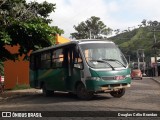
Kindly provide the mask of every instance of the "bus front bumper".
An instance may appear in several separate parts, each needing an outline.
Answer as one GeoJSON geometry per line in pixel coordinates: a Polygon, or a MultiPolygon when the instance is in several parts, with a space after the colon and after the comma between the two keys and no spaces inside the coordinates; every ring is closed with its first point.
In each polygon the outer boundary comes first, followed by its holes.
{"type": "Polygon", "coordinates": [[[101,91],[105,92],[114,91],[119,90],[117,89],[127,88],[131,86],[131,78],[125,78],[127,79],[119,80],[86,80],[86,86],[87,90],[96,92],[101,91]]]}
{"type": "Polygon", "coordinates": [[[101,90],[100,91],[108,92],[111,91],[115,91],[123,88],[127,88],[131,86],[130,84],[125,84],[127,85],[120,84],[119,86],[113,87],[110,85],[109,85],[106,87],[100,87],[101,90]]]}

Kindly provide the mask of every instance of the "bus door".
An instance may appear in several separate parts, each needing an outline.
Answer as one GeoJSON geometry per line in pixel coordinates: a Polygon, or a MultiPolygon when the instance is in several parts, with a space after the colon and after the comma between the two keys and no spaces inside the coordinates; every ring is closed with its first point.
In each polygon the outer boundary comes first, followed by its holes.
{"type": "Polygon", "coordinates": [[[66,56],[66,52],[65,48],[59,48],[61,49],[57,49],[53,51],[52,56],[52,73],[51,78],[50,76],[48,83],[49,81],[48,85],[49,85],[51,89],[63,91],[67,90],[66,89],[66,87],[65,82],[68,75],[67,59],[69,59],[66,56]]]}
{"type": "Polygon", "coordinates": [[[30,72],[30,83],[31,87],[37,88],[38,86],[38,71],[39,67],[38,69],[40,61],[39,56],[40,55],[33,55],[31,56],[30,69],[31,67],[30,72]]]}
{"type": "Polygon", "coordinates": [[[82,59],[79,51],[77,46],[73,45],[75,46],[71,47],[70,48],[68,51],[68,77],[66,81],[66,85],[68,90],[74,90],[75,86],[75,82],[81,80],[81,71],[83,67],[82,59]]]}

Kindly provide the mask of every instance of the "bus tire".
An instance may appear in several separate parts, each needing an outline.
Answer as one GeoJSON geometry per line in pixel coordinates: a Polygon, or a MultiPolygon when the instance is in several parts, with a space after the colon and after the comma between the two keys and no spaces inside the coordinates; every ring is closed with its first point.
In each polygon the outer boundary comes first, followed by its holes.
{"type": "Polygon", "coordinates": [[[77,97],[80,99],[85,100],[91,100],[89,99],[93,98],[94,94],[93,92],[88,91],[82,83],[79,83],[76,88],[77,97]]]}
{"type": "Polygon", "coordinates": [[[123,89],[120,89],[116,91],[112,91],[110,92],[111,96],[116,97],[114,98],[119,98],[123,96],[125,93],[125,88],[121,88],[123,89]]]}
{"type": "Polygon", "coordinates": [[[45,84],[43,84],[42,88],[42,92],[44,96],[49,97],[53,95],[54,91],[48,90],[47,89],[45,84]]]}

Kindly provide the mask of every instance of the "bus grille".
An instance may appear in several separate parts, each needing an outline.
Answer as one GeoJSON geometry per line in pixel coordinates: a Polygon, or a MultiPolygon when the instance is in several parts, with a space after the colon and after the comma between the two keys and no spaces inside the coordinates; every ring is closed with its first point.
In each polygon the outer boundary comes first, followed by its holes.
{"type": "Polygon", "coordinates": [[[124,84],[113,84],[107,85],[103,85],[103,87],[109,87],[107,86],[113,87],[126,86],[127,86],[127,83],[122,83],[124,84]]]}
{"type": "Polygon", "coordinates": [[[102,77],[103,80],[114,80],[116,78],[112,76],[110,77],[102,77]]]}

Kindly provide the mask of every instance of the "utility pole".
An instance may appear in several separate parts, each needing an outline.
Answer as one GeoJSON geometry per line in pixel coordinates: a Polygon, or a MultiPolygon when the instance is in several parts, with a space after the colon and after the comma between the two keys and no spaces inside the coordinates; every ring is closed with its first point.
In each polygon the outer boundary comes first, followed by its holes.
{"type": "MultiPolygon", "coordinates": [[[[153,28],[154,40],[154,44],[158,43],[157,42],[155,32],[157,32],[156,27],[160,24],[156,21],[155,20],[152,24],[153,28]]],[[[157,56],[156,47],[154,47],[155,59],[155,75],[157,78],[158,74],[157,61],[157,56]]]]}
{"type": "Polygon", "coordinates": [[[88,38],[91,39],[91,34],[92,34],[90,29],[89,34],[90,37],[88,38]]]}
{"type": "MultiPolygon", "coordinates": [[[[138,65],[138,69],[140,69],[140,58],[143,58],[143,70],[145,70],[145,66],[144,57],[145,57],[144,53],[144,49],[138,49],[137,52],[138,65]],[[142,52],[139,52],[140,51],[142,52]],[[139,55],[140,54],[142,55],[139,55]]],[[[145,73],[145,72],[144,71],[144,73],[145,73]]]]}
{"type": "MultiPolygon", "coordinates": [[[[157,78],[158,74],[157,61],[157,56],[156,47],[154,47],[154,50],[155,54],[154,52],[155,56],[155,75],[157,78]]],[[[153,31],[154,33],[154,44],[156,44],[156,39],[155,30],[156,32],[155,27],[153,31]]]]}
{"type": "Polygon", "coordinates": [[[157,61],[157,51],[155,50],[157,50],[155,46],[154,45],[156,45],[157,41],[156,39],[156,35],[155,32],[159,32],[160,30],[156,30],[156,28],[159,24],[160,23],[156,21],[152,21],[154,22],[151,22],[151,27],[154,28],[150,31],[153,32],[154,41],[153,49],[154,47],[154,51],[155,65],[154,64],[155,71],[155,75],[157,78],[158,74],[157,61]]]}
{"type": "Polygon", "coordinates": [[[139,60],[139,54],[138,50],[139,52],[139,48],[137,51],[137,55],[138,63],[138,69],[140,69],[139,60]]]}
{"type": "Polygon", "coordinates": [[[146,65],[144,61],[145,56],[144,51],[144,49],[142,54],[143,62],[143,75],[145,75],[145,65],[146,65]]]}
{"type": "Polygon", "coordinates": [[[128,55],[129,59],[129,65],[130,63],[130,55],[128,55]]]}
{"type": "Polygon", "coordinates": [[[127,55],[125,56],[129,58],[127,59],[130,66],[130,55],[127,55]]]}

